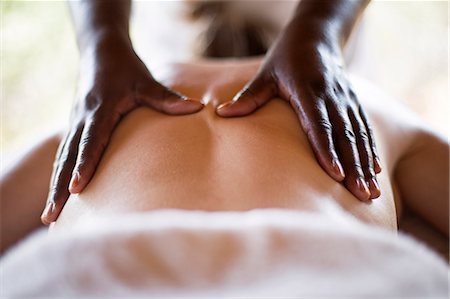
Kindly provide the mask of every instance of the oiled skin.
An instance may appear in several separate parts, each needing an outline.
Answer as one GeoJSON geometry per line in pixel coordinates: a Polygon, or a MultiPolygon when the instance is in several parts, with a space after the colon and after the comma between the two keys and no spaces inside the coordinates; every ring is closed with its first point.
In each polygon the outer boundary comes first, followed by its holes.
{"type": "Polygon", "coordinates": [[[213,211],[234,210],[246,210],[258,208],[281,208],[316,211],[320,213],[332,213],[341,208],[366,222],[395,230],[397,226],[396,210],[390,177],[401,154],[411,138],[409,131],[402,129],[408,121],[408,117],[396,114],[398,121],[394,121],[388,111],[381,111],[376,107],[383,107],[380,96],[370,88],[357,80],[353,83],[360,99],[367,111],[376,133],[377,144],[382,163],[383,171],[378,175],[381,191],[381,197],[368,202],[362,202],[352,195],[346,188],[329,177],[317,162],[296,116],[289,104],[281,99],[274,100],[253,114],[242,118],[224,119],[215,114],[214,108],[219,104],[230,100],[239,89],[243,87],[259,66],[259,60],[242,62],[224,61],[198,63],[190,65],[177,65],[164,69],[157,78],[173,89],[190,97],[201,99],[207,106],[199,113],[183,116],[168,116],[147,108],[140,108],[128,115],[118,126],[91,182],[83,192],[77,195],[71,195],[54,227],[71,227],[89,217],[112,213],[120,215],[127,212],[169,208],[213,211]]]}
{"type": "MultiPolygon", "coordinates": [[[[375,174],[380,168],[370,127],[357,98],[350,87],[343,71],[342,49],[357,19],[367,5],[368,0],[351,1],[343,0],[328,1],[301,1],[287,27],[269,52],[258,75],[247,78],[250,84],[237,94],[238,100],[232,105],[216,107],[218,115],[226,117],[249,114],[264,102],[280,97],[290,101],[298,116],[312,146],[318,161],[331,177],[339,182],[343,180],[347,188],[361,200],[378,197],[380,192],[375,174]],[[340,141],[334,146],[333,136],[340,141]],[[348,173],[345,179],[342,168],[348,173]],[[270,87],[271,93],[262,89],[270,87]],[[281,92],[272,93],[276,89],[281,92]]],[[[145,106],[172,115],[195,113],[203,108],[199,102],[189,100],[183,95],[175,93],[155,79],[134,51],[129,34],[130,0],[115,1],[69,1],[80,52],[80,76],[77,100],[72,113],[70,129],[66,132],[56,156],[47,203],[41,216],[43,223],[48,224],[56,220],[70,194],[80,193],[88,185],[94,173],[115,128],[123,116],[137,108],[145,106]]],[[[225,27],[236,26],[227,23],[225,27]]]]}

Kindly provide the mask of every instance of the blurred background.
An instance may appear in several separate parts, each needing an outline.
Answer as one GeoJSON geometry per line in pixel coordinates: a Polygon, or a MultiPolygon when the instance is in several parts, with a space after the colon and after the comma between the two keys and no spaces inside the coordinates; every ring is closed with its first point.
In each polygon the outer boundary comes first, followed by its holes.
{"type": "MultiPolygon", "coordinates": [[[[1,1],[1,154],[4,159],[44,135],[66,127],[76,90],[78,65],[78,56],[75,38],[67,5],[64,1],[1,1]]],[[[402,101],[433,127],[449,137],[448,40],[448,1],[372,1],[367,10],[362,24],[365,32],[364,45],[369,54],[370,69],[362,73],[385,91],[402,101]]],[[[131,27],[133,32],[143,30],[131,27]]]]}

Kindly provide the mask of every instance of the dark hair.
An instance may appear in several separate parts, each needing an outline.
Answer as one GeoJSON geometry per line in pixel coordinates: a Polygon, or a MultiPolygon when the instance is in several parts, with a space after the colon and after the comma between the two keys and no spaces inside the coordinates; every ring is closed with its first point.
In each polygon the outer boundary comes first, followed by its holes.
{"type": "Polygon", "coordinates": [[[200,39],[198,52],[203,57],[217,58],[232,57],[241,57],[256,56],[265,54],[269,47],[268,39],[264,32],[263,28],[257,21],[246,18],[241,14],[233,12],[229,9],[230,1],[194,1],[190,3],[191,7],[189,15],[192,21],[205,21],[207,25],[206,29],[202,34],[200,39]]]}

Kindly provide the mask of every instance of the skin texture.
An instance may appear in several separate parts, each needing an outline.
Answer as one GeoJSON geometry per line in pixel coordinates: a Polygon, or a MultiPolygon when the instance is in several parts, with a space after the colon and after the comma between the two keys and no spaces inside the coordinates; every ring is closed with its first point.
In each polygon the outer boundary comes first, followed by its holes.
{"type": "Polygon", "coordinates": [[[56,219],[70,194],[81,192],[89,182],[116,126],[124,115],[142,105],[169,114],[187,114],[196,112],[203,108],[201,103],[174,92],[156,81],[134,51],[128,33],[128,25],[131,1],[98,1],[70,1],[80,49],[80,76],[77,100],[72,112],[71,127],[64,137],[57,154],[46,207],[42,215],[42,221],[47,224],[56,219]]]}
{"type": "Polygon", "coordinates": [[[378,175],[381,197],[369,202],[361,202],[341,184],[332,179],[316,162],[312,149],[295,113],[286,102],[280,99],[273,99],[261,109],[245,118],[222,119],[215,114],[215,107],[229,100],[256,72],[260,65],[258,61],[232,61],[207,61],[190,65],[178,65],[162,69],[160,79],[168,86],[189,96],[201,98],[206,107],[200,113],[181,117],[172,117],[147,109],[139,109],[125,118],[116,131],[91,183],[82,193],[70,197],[64,209],[52,228],[63,233],[91,218],[114,214],[120,222],[122,214],[162,209],[177,209],[219,211],[242,211],[265,208],[281,208],[309,211],[331,217],[343,212],[367,223],[393,230],[397,230],[397,223],[404,223],[406,229],[448,259],[449,183],[449,144],[445,139],[433,132],[396,102],[366,82],[351,77],[352,83],[373,124],[384,171],[378,175]],[[403,217],[403,210],[409,211],[407,217],[403,217]]]}
{"type": "Polygon", "coordinates": [[[431,176],[432,170],[447,160],[448,143],[428,131],[412,116],[390,99],[369,85],[356,79],[352,80],[375,128],[377,141],[385,170],[379,176],[381,196],[369,202],[361,202],[341,184],[330,178],[317,163],[305,133],[301,127],[295,113],[286,102],[280,99],[274,99],[261,109],[245,118],[224,119],[216,116],[215,107],[229,100],[256,72],[260,64],[256,61],[218,61],[168,67],[162,70],[161,80],[170,87],[189,96],[201,98],[206,107],[200,112],[189,116],[170,117],[148,109],[140,109],[124,119],[114,135],[92,182],[81,194],[71,196],[55,226],[66,229],[91,217],[103,214],[114,214],[119,216],[124,213],[169,208],[215,211],[232,210],[246,210],[258,208],[281,208],[307,210],[330,215],[344,211],[365,222],[396,230],[401,203],[394,201],[392,181],[395,175],[404,178],[399,186],[398,194],[409,194],[402,203],[412,208],[437,229],[448,235],[447,225],[448,221],[448,171],[443,170],[431,176]],[[403,172],[405,163],[410,168],[426,164],[429,172],[422,174],[422,178],[409,175],[403,172]],[[429,190],[428,185],[423,183],[423,177],[437,177],[436,190],[429,190]],[[431,200],[425,202],[424,191],[431,200]],[[390,111],[383,109],[389,104],[390,111]]]}
{"type": "MultiPolygon", "coordinates": [[[[126,117],[117,128],[90,184],[79,195],[71,195],[54,227],[69,229],[90,218],[108,214],[120,216],[125,213],[161,209],[176,209],[218,211],[243,211],[261,208],[282,208],[316,212],[332,216],[340,212],[348,213],[365,222],[390,229],[397,230],[397,221],[392,189],[388,175],[403,147],[400,143],[387,147],[386,140],[380,137],[383,156],[393,161],[383,167],[387,170],[379,175],[383,196],[369,202],[361,202],[341,184],[332,179],[317,163],[306,136],[300,125],[295,113],[285,101],[275,98],[258,111],[244,118],[221,118],[216,115],[215,108],[235,95],[255,73],[259,66],[259,61],[223,61],[190,65],[182,65],[164,68],[168,76],[160,78],[166,85],[188,96],[202,99],[205,107],[201,112],[187,116],[170,117],[153,110],[143,108],[135,111],[126,117]]],[[[378,123],[377,128],[382,128],[384,120],[378,123]]]]}
{"type": "MultiPolygon", "coordinates": [[[[319,1],[305,0],[300,3],[292,21],[268,55],[262,68],[246,88],[238,93],[233,103],[218,107],[217,114],[225,117],[248,115],[274,97],[280,97],[290,102],[302,124],[319,163],[331,177],[338,181],[344,181],[345,185],[358,199],[365,200],[378,197],[380,193],[375,173],[381,171],[370,126],[342,70],[341,47],[345,42],[357,18],[367,3],[366,1],[319,1]]],[[[63,140],[57,155],[47,204],[42,216],[42,221],[47,224],[57,218],[70,193],[79,193],[86,187],[93,175],[116,126],[125,115],[134,109],[143,105],[168,114],[188,114],[197,112],[202,109],[202,105],[170,90],[156,81],[133,51],[128,32],[131,1],[84,0],[70,2],[79,44],[81,61],[78,99],[74,109],[70,129],[63,140]]]]}
{"type": "Polygon", "coordinates": [[[350,1],[346,0],[326,1],[307,1],[301,1],[293,18],[271,49],[258,72],[233,100],[218,107],[217,112],[220,116],[227,117],[249,115],[277,96],[289,102],[296,113],[307,135],[316,157],[323,169],[336,181],[343,181],[348,190],[361,200],[377,198],[381,194],[375,174],[382,171],[377,153],[373,133],[366,115],[345,73],[343,64],[342,49],[357,19],[369,1],[350,1]]]}
{"type": "MultiPolygon", "coordinates": [[[[259,66],[259,61],[215,61],[163,68],[157,78],[178,91],[188,95],[201,97],[207,107],[197,114],[180,117],[169,116],[144,107],[127,116],[116,130],[92,181],[84,191],[70,198],[55,226],[65,231],[89,218],[114,212],[119,222],[121,214],[152,209],[175,208],[215,210],[243,210],[255,208],[278,207],[315,211],[330,216],[344,211],[366,222],[394,229],[397,218],[401,227],[448,257],[448,181],[449,146],[446,140],[428,128],[390,98],[366,82],[351,78],[375,128],[375,136],[383,163],[383,172],[378,176],[382,195],[370,203],[360,202],[341,185],[329,177],[316,162],[308,141],[293,111],[285,101],[275,98],[263,108],[246,118],[225,119],[217,117],[213,107],[229,100],[255,73],[259,66]],[[392,193],[396,194],[395,209],[393,204],[392,193]]],[[[61,137],[56,136],[36,145],[0,176],[2,234],[1,251],[38,227],[41,208],[45,203],[51,171],[51,163],[61,137]]]]}

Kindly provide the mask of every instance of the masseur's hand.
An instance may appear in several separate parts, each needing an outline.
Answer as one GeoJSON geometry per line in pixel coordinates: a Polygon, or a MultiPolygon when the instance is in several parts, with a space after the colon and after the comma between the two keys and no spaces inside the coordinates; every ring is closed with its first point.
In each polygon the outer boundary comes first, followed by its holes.
{"type": "Polygon", "coordinates": [[[233,100],[218,107],[217,114],[226,117],[247,115],[253,112],[275,97],[280,97],[290,103],[297,115],[318,161],[324,170],[337,181],[343,181],[347,189],[361,200],[379,197],[380,191],[375,174],[381,171],[380,164],[377,154],[372,131],[367,117],[352,88],[344,70],[342,53],[338,42],[332,35],[303,33],[299,28],[304,24],[296,24],[294,20],[282,34],[267,55],[257,75],[233,100]]]}
{"type": "Polygon", "coordinates": [[[128,39],[115,35],[103,38],[81,56],[80,79],[78,90],[78,99],[72,112],[71,126],[60,146],[55,162],[47,205],[42,216],[42,221],[47,224],[56,220],[70,193],[79,193],[84,189],[91,179],[114,130],[121,118],[134,109],[140,106],[146,106],[165,113],[178,115],[194,113],[200,110],[203,106],[200,102],[189,99],[170,90],[156,81],[139,58],[135,54],[128,39]]]}

